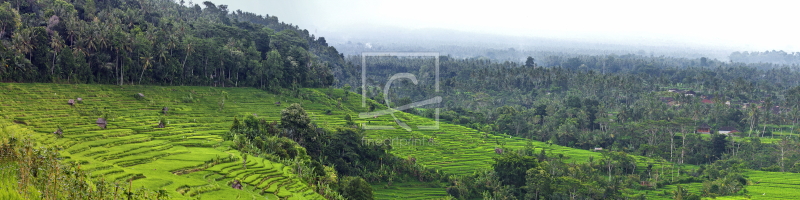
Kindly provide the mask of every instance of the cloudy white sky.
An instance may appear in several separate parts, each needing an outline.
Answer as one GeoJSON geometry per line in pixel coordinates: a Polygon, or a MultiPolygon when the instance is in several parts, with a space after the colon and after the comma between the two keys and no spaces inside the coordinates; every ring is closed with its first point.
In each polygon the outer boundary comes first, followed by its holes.
{"type": "Polygon", "coordinates": [[[261,14],[276,15],[282,21],[298,25],[320,36],[333,32],[346,32],[354,27],[375,26],[409,29],[438,28],[481,33],[598,41],[602,42],[623,43],[647,41],[666,42],[676,42],[690,44],[724,46],[744,50],[773,50],[800,51],[800,18],[797,14],[800,2],[786,1],[697,1],[672,0],[668,1],[630,1],[616,0],[594,1],[573,1],[569,0],[527,1],[495,0],[490,1],[440,0],[339,0],[335,1],[323,0],[211,0],[216,4],[228,4],[230,10],[241,10],[261,14]]]}

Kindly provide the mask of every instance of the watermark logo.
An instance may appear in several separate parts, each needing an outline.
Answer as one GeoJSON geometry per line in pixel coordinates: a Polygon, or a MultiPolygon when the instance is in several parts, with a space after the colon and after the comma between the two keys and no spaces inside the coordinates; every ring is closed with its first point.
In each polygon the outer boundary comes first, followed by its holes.
{"type": "Polygon", "coordinates": [[[383,146],[386,145],[390,146],[394,148],[400,148],[404,146],[436,146],[440,144],[433,138],[400,138],[396,137],[392,138],[371,138],[363,137],[362,140],[362,144],[367,145],[383,146]]]}
{"type": "MultiPolygon", "coordinates": [[[[441,96],[435,96],[425,100],[414,102],[392,108],[389,98],[390,96],[391,85],[395,80],[406,79],[410,80],[414,85],[418,85],[419,82],[415,74],[408,72],[400,72],[389,77],[382,90],[387,109],[369,112],[359,113],[359,118],[374,118],[378,116],[391,115],[397,125],[409,132],[413,130],[411,126],[399,119],[394,113],[427,105],[438,104],[442,102],[441,96]]],[[[434,57],[434,66],[432,70],[435,75],[433,82],[435,93],[439,94],[439,52],[364,52],[361,54],[362,62],[362,86],[362,107],[367,107],[366,98],[367,100],[367,74],[368,72],[367,57],[407,57],[411,58],[434,57]]],[[[440,107],[434,108],[435,125],[419,125],[415,127],[420,130],[439,130],[439,119],[440,107]]],[[[396,129],[395,126],[362,124],[362,128],[370,130],[377,130],[396,129]]]]}

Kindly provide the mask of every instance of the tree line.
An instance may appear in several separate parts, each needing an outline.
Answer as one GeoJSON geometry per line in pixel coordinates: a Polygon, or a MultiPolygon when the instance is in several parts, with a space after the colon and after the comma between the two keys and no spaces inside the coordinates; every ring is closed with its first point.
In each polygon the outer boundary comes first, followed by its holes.
{"type": "MultiPolygon", "coordinates": [[[[393,84],[389,92],[390,106],[396,106],[434,95],[441,95],[443,99],[441,119],[492,134],[507,134],[582,149],[598,148],[661,159],[679,164],[709,165],[726,160],[736,160],[745,168],[770,171],[800,172],[800,158],[792,146],[800,141],[797,136],[800,113],[800,86],[795,78],[800,74],[796,66],[776,65],[767,63],[757,64],[728,63],[704,58],[693,59],[613,55],[605,56],[556,57],[547,60],[562,60],[564,65],[541,66],[531,57],[526,63],[500,62],[478,59],[458,59],[440,56],[440,92],[436,93],[431,84],[393,84]],[[696,133],[696,128],[708,124],[713,133],[707,135],[696,133]],[[724,127],[732,127],[740,132],[726,135],[715,133],[724,127]],[[760,142],[768,139],[775,141],[770,143],[760,142]]],[[[367,95],[377,102],[385,104],[383,93],[386,80],[395,73],[406,72],[416,73],[420,80],[429,79],[433,76],[422,73],[429,61],[422,59],[366,58],[371,71],[367,76],[367,95]]],[[[360,78],[349,69],[333,69],[341,84],[361,85],[360,78]]],[[[433,109],[420,108],[406,111],[428,117],[435,117],[433,109]]],[[[360,63],[361,57],[350,57],[351,63],[360,63]]]]}
{"type": "Polygon", "coordinates": [[[742,52],[735,52],[731,53],[729,57],[732,62],[755,63],[769,63],[782,64],[795,65],[800,64],[800,52],[786,52],[781,50],[779,51],[771,50],[773,51],[755,52],[750,52],[746,51],[742,52]]]}
{"type": "Polygon", "coordinates": [[[317,38],[296,26],[279,22],[276,16],[263,16],[241,11],[229,11],[226,5],[219,5],[206,1],[203,5],[165,0],[116,0],[104,1],[84,0],[4,1],[0,2],[0,22],[0,81],[21,82],[88,83],[112,84],[197,85],[227,87],[233,86],[272,89],[291,87],[324,87],[332,84],[334,80],[328,66],[344,66],[343,56],[325,42],[324,37],[317,38]]]}

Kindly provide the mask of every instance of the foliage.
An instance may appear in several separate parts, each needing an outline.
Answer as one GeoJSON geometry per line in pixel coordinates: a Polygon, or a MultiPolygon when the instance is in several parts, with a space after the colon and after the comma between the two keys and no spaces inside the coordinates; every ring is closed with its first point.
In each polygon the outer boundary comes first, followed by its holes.
{"type": "Polygon", "coordinates": [[[159,0],[129,1],[72,1],[55,0],[39,2],[24,1],[4,2],[0,7],[0,61],[3,67],[0,71],[0,81],[23,82],[94,83],[127,85],[139,84],[256,87],[275,91],[295,85],[303,87],[324,87],[333,84],[332,73],[328,66],[347,66],[340,54],[326,43],[324,38],[317,38],[296,26],[280,22],[275,16],[262,16],[240,11],[232,12],[227,10],[227,5],[215,5],[208,1],[203,8],[196,4],[183,5],[173,1],[159,0]]]}
{"type": "Polygon", "coordinates": [[[493,166],[493,168],[498,177],[502,180],[503,184],[518,187],[525,185],[525,179],[527,171],[532,168],[536,168],[538,163],[535,157],[529,156],[523,156],[518,154],[512,153],[506,153],[501,157],[496,159],[496,162],[493,166]]]}
{"type": "Polygon", "coordinates": [[[373,199],[372,188],[365,180],[359,177],[347,177],[342,179],[342,185],[340,189],[340,193],[347,199],[356,199],[371,200],[373,199]]]}

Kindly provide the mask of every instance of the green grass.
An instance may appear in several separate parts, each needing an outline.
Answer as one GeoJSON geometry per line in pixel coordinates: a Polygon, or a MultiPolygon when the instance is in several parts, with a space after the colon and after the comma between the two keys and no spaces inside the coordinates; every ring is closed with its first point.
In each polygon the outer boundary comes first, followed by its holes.
{"type": "MultiPolygon", "coordinates": [[[[17,191],[19,186],[17,177],[17,167],[15,163],[11,162],[7,162],[4,160],[0,160],[0,199],[24,199],[24,196],[17,191]]],[[[29,198],[39,198],[39,196],[35,189],[32,185],[29,185],[28,194],[29,198]]]]}

